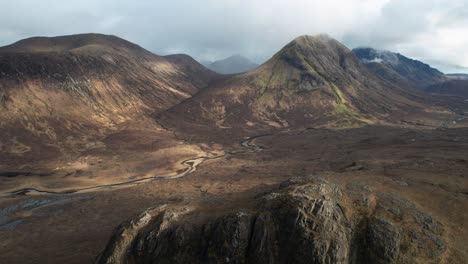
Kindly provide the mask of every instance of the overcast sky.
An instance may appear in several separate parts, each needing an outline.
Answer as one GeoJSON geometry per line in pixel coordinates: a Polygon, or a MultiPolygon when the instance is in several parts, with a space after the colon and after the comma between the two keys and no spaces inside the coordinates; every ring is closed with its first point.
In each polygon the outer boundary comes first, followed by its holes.
{"type": "Polygon", "coordinates": [[[186,53],[199,60],[210,60],[219,59],[234,54],[242,54],[260,63],[268,58],[295,37],[300,35],[326,33],[350,47],[367,46],[399,52],[403,54],[438,66],[445,72],[468,72],[468,68],[456,68],[456,65],[468,67],[468,0],[289,0],[103,0],[1,0],[0,19],[0,46],[9,44],[23,38],[34,36],[51,36],[92,32],[116,35],[136,43],[157,54],[186,53]]]}

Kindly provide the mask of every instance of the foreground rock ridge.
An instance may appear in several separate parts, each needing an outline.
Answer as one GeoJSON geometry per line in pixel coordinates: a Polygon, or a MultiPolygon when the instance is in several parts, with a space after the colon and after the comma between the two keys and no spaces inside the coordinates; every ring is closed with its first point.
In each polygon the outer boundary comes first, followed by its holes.
{"type": "Polygon", "coordinates": [[[442,239],[443,229],[437,221],[397,194],[374,192],[364,185],[352,185],[343,190],[335,184],[320,177],[311,176],[307,177],[297,177],[283,183],[277,190],[247,202],[242,206],[220,213],[185,205],[162,205],[149,209],[136,218],[123,224],[117,228],[103,253],[99,257],[96,263],[352,263],[438,263],[445,250],[445,245],[442,239]]]}

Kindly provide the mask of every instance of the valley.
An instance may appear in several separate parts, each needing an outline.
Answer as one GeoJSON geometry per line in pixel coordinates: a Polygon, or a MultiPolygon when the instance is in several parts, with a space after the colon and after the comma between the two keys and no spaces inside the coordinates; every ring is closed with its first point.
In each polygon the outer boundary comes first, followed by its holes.
{"type": "MultiPolygon", "coordinates": [[[[29,252],[48,236],[48,245],[41,244],[41,257],[45,256],[59,262],[64,261],[72,263],[91,262],[103,247],[115,226],[133,215],[159,204],[180,204],[203,208],[207,207],[220,212],[241,206],[247,207],[253,197],[277,189],[280,184],[290,178],[299,175],[315,175],[339,182],[344,190],[356,184],[387,193],[397,193],[418,204],[444,225],[444,241],[453,246],[446,256],[447,261],[461,261],[466,251],[462,242],[467,233],[463,226],[466,217],[455,213],[467,209],[466,204],[466,155],[458,151],[468,145],[466,129],[430,130],[407,129],[378,127],[332,131],[324,129],[312,129],[288,133],[281,133],[256,139],[252,146],[263,146],[263,151],[250,151],[241,155],[231,155],[206,162],[186,177],[163,181],[153,181],[131,187],[82,194],[27,196],[17,196],[2,200],[2,208],[42,199],[57,200],[57,204],[48,204],[44,207],[37,206],[36,213],[13,211],[11,221],[19,217],[24,220],[11,230],[1,229],[5,235],[4,248],[15,250],[19,247],[29,252]],[[29,233],[20,230],[35,230],[44,225],[53,225],[59,229],[36,231],[37,239],[29,240],[29,233]],[[75,230],[80,230],[79,243],[63,239],[74,236],[75,230]],[[76,249],[73,255],[66,248],[71,246],[76,249]],[[72,199],[60,203],[60,199],[72,199]],[[109,206],[120,203],[119,207],[109,206]],[[81,220],[73,221],[78,216],[81,220]],[[439,151],[428,151],[435,148],[439,151]]],[[[34,263],[40,255],[17,255],[13,252],[5,258],[11,262],[34,263]]]]}
{"type": "Polygon", "coordinates": [[[293,40],[263,64],[248,72],[232,75],[216,74],[186,55],[158,56],[116,36],[85,34],[52,38],[27,39],[0,49],[0,133],[0,233],[1,263],[278,263],[315,261],[319,263],[462,263],[467,259],[468,183],[468,106],[462,97],[426,93],[424,87],[444,83],[448,77],[424,64],[393,53],[350,49],[327,35],[301,36],[293,40]]]}
{"type": "MultiPolygon", "coordinates": [[[[173,176],[156,176],[128,181],[104,185],[94,186],[78,189],[56,192],[44,190],[40,190],[33,188],[26,188],[0,194],[0,197],[6,197],[30,195],[46,194],[49,195],[58,195],[77,194],[81,193],[92,192],[109,189],[113,189],[121,187],[128,187],[144,183],[153,182],[151,181],[170,180],[187,176],[191,173],[195,171],[198,166],[209,160],[213,160],[231,155],[243,154],[247,151],[237,151],[235,152],[231,152],[209,157],[198,157],[191,159],[184,160],[179,164],[186,166],[187,168],[181,172],[176,171],[177,174],[173,176]]],[[[249,151],[254,152],[262,151],[263,147],[252,144],[252,140],[269,135],[253,136],[239,143],[249,151]]]]}

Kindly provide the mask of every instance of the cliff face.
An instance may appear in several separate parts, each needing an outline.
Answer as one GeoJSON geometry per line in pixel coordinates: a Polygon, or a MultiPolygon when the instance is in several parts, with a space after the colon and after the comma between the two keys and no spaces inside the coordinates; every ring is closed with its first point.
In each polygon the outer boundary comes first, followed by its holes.
{"type": "Polygon", "coordinates": [[[223,213],[215,213],[190,206],[166,205],[149,209],[135,219],[123,224],[117,228],[103,253],[98,258],[97,263],[344,263],[438,263],[445,250],[445,245],[442,239],[443,227],[429,215],[423,213],[414,205],[396,194],[388,193],[374,193],[365,186],[355,186],[344,191],[332,183],[318,177],[301,177],[292,179],[282,184],[280,189],[249,202],[250,206],[239,207],[223,213]]]}

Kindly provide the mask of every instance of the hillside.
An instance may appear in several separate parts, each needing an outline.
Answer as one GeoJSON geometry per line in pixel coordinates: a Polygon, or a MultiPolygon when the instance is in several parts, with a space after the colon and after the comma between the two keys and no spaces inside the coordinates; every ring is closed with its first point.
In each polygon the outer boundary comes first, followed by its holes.
{"type": "Polygon", "coordinates": [[[114,36],[95,34],[76,35],[50,38],[40,37],[22,40],[11,45],[0,48],[0,130],[4,139],[0,147],[4,164],[12,164],[28,158],[36,158],[39,151],[47,156],[59,156],[66,152],[87,149],[92,142],[106,134],[110,130],[115,131],[118,125],[136,118],[143,118],[149,114],[162,111],[190,97],[209,84],[218,75],[208,70],[187,55],[158,56],[132,43],[114,36]]]}
{"type": "Polygon", "coordinates": [[[190,99],[162,113],[158,118],[168,124],[181,129],[203,129],[203,127],[215,127],[219,129],[238,129],[255,130],[301,126],[318,126],[341,127],[390,122],[397,122],[409,112],[415,113],[419,111],[433,110],[428,98],[423,94],[406,88],[380,78],[370,71],[358,60],[352,51],[337,41],[325,35],[313,36],[302,36],[292,41],[265,63],[253,71],[232,77],[227,80],[216,83],[190,99]],[[178,121],[174,123],[175,117],[179,117],[178,121]]]}
{"type": "Polygon", "coordinates": [[[394,53],[389,51],[383,51],[370,48],[357,48],[353,50],[354,54],[375,74],[387,80],[404,85],[408,85],[421,90],[431,85],[445,81],[447,78],[443,73],[422,62],[408,58],[398,53],[394,53]]]}
{"type": "Polygon", "coordinates": [[[463,98],[468,99],[468,79],[456,78],[444,82],[427,87],[425,91],[429,93],[437,95],[454,96],[462,97],[463,98]]]}
{"type": "Polygon", "coordinates": [[[468,74],[447,74],[445,75],[449,78],[447,79],[455,79],[464,80],[468,80],[468,74]]]}

